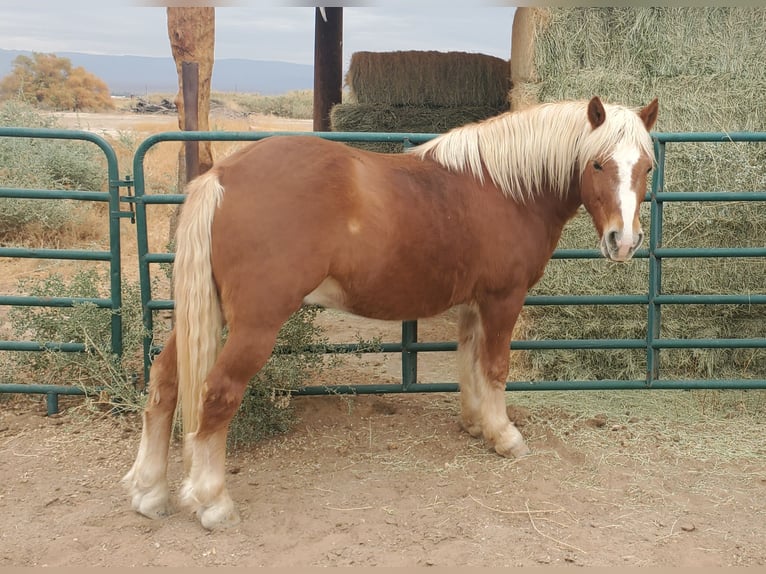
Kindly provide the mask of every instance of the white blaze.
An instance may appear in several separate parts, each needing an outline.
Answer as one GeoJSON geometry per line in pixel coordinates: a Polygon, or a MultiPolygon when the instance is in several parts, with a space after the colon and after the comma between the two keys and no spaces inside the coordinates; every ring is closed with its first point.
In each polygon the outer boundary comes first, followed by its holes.
{"type": "Polygon", "coordinates": [[[636,147],[625,144],[621,144],[616,148],[612,158],[616,162],[618,169],[618,201],[622,216],[622,232],[619,244],[621,255],[626,256],[634,242],[633,233],[633,221],[637,204],[637,197],[631,185],[633,169],[640,157],[640,150],[636,147]]]}

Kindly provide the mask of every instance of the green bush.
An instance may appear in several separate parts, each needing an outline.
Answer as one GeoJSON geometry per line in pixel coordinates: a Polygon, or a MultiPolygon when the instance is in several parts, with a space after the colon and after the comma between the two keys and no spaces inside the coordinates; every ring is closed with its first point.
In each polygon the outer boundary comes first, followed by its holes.
{"type": "MultiPolygon", "coordinates": [[[[72,307],[41,307],[27,306],[10,308],[8,316],[13,335],[19,340],[30,340],[42,343],[84,343],[86,350],[83,354],[51,350],[39,352],[18,352],[10,354],[10,361],[17,372],[25,373],[38,383],[79,386],[91,394],[99,390],[102,398],[124,410],[136,411],[142,408],[143,400],[132,381],[141,370],[141,356],[143,329],[139,287],[137,283],[124,282],[122,291],[123,353],[122,359],[111,352],[111,320],[113,311],[90,303],[77,304],[72,307]]],[[[59,273],[40,279],[19,280],[19,290],[35,297],[60,297],[93,298],[104,297],[108,278],[94,269],[78,271],[68,282],[59,273]]]]}
{"type": "MultiPolygon", "coordinates": [[[[105,181],[105,171],[103,159],[94,144],[61,140],[11,137],[0,139],[0,186],[34,189],[76,190],[98,191],[103,188],[105,181]]],[[[85,221],[89,207],[74,201],[4,198],[0,199],[0,240],[24,241],[31,227],[47,236],[54,235],[65,226],[73,227],[85,221]]],[[[27,105],[17,101],[0,102],[0,127],[58,128],[54,117],[39,112],[27,105]]]]}

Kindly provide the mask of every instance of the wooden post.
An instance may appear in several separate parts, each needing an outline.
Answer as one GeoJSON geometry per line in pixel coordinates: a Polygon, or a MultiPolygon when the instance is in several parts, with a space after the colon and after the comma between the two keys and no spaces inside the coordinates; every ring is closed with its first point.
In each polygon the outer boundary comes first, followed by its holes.
{"type": "Polygon", "coordinates": [[[315,8],[315,40],[314,63],[313,118],[313,131],[330,131],[330,112],[333,105],[341,103],[342,95],[342,67],[343,7],[329,7],[323,9],[326,19],[322,15],[320,8],[315,8]]]}
{"type": "MultiPolygon", "coordinates": [[[[199,127],[198,100],[199,102],[199,66],[197,62],[182,62],[182,73],[183,77],[182,84],[183,100],[185,113],[183,131],[197,131],[199,127]]],[[[184,141],[185,157],[185,162],[186,182],[189,182],[199,174],[199,141],[184,141]]]]}

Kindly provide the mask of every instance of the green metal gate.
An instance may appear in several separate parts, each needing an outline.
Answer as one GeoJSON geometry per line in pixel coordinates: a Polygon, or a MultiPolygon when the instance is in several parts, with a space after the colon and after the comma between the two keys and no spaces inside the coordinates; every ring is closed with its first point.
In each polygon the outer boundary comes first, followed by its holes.
{"type": "MultiPolygon", "coordinates": [[[[635,259],[649,259],[649,279],[645,293],[630,295],[584,295],[528,296],[525,305],[637,305],[646,307],[647,333],[643,339],[601,339],[523,340],[513,341],[510,349],[527,350],[572,349],[639,349],[646,354],[647,370],[645,378],[636,380],[522,381],[507,382],[506,390],[645,389],[733,388],[766,388],[766,378],[702,379],[698,380],[663,378],[658,357],[664,349],[766,348],[766,327],[762,338],[700,339],[674,339],[661,337],[662,305],[766,304],[766,291],[757,294],[681,295],[663,293],[662,270],[663,259],[679,258],[744,257],[766,259],[766,246],[753,248],[664,248],[662,230],[664,205],[671,202],[703,201],[707,202],[766,201],[766,191],[746,192],[668,192],[664,190],[666,146],[686,143],[715,142],[725,145],[735,142],[766,142],[766,133],[668,133],[654,135],[657,166],[647,200],[650,204],[650,226],[648,246],[637,253],[635,259]]],[[[149,252],[147,242],[146,205],[183,202],[183,195],[158,195],[147,192],[143,163],[145,155],[152,146],[165,141],[254,141],[277,134],[277,132],[168,132],[152,136],[141,144],[134,158],[136,218],[139,241],[139,264],[146,333],[151,333],[154,327],[153,312],[172,309],[172,300],[152,298],[151,264],[172,263],[173,254],[149,252]]],[[[325,352],[380,352],[401,354],[402,383],[389,384],[310,386],[299,390],[296,394],[418,392],[445,392],[458,390],[457,382],[418,383],[417,360],[420,353],[452,352],[458,347],[455,341],[418,341],[417,321],[402,322],[402,335],[399,341],[385,342],[375,351],[356,344],[329,345],[325,352]]],[[[379,133],[369,134],[332,132],[313,135],[350,143],[367,142],[403,143],[404,147],[428,141],[434,134],[379,133]]],[[[603,257],[596,249],[558,249],[553,259],[595,259],[603,257]]],[[[145,342],[145,373],[156,350],[149,336],[145,342]]]]}
{"type": "MultiPolygon", "coordinates": [[[[109,251],[101,251],[70,249],[38,249],[0,246],[0,257],[82,261],[103,261],[109,264],[109,298],[45,297],[0,295],[0,306],[70,307],[87,302],[111,310],[111,352],[119,357],[122,353],[122,318],[119,312],[122,306],[121,286],[120,235],[120,207],[119,188],[126,183],[119,180],[116,154],[108,142],[98,135],[84,131],[37,128],[14,128],[0,127],[0,138],[25,138],[87,141],[96,145],[104,155],[107,167],[108,192],[73,190],[27,189],[0,187],[0,198],[17,198],[42,200],[59,199],[108,203],[109,251]]],[[[0,392],[46,394],[49,414],[57,412],[59,394],[82,394],[82,388],[65,384],[1,384],[0,392]]],[[[0,340],[0,351],[41,351],[46,349],[67,352],[85,352],[85,344],[81,342],[0,340]]]]}
{"type": "MultiPolygon", "coordinates": [[[[695,295],[665,294],[663,290],[663,261],[678,258],[753,258],[766,264],[766,247],[674,248],[663,247],[663,210],[665,205],[675,202],[766,202],[766,191],[665,192],[666,147],[707,141],[729,146],[733,142],[766,142],[766,133],[681,133],[653,134],[657,164],[649,194],[650,218],[648,245],[634,256],[638,259],[648,259],[649,279],[644,293],[622,295],[529,295],[525,305],[632,305],[646,308],[646,338],[612,339],[517,340],[510,347],[517,350],[581,349],[634,349],[646,354],[646,378],[636,380],[516,381],[507,383],[507,390],[643,389],[736,388],[766,389],[766,375],[756,378],[682,380],[662,377],[659,358],[664,350],[677,349],[766,348],[766,334],[753,338],[698,338],[678,339],[662,337],[662,308],[667,305],[766,304],[766,292],[742,294],[695,295]]],[[[134,213],[120,210],[123,202],[134,206],[143,320],[147,335],[144,341],[144,374],[147,380],[152,357],[160,350],[152,342],[155,313],[173,308],[173,300],[153,297],[152,266],[172,264],[173,253],[149,251],[147,207],[160,204],[179,204],[185,199],[182,194],[150,193],[143,162],[150,149],[161,142],[182,141],[254,141],[285,132],[167,132],[150,136],[139,145],[133,159],[134,180],[120,180],[116,156],[111,146],[102,137],[82,131],[16,128],[0,128],[0,137],[43,138],[89,141],[98,146],[105,155],[108,174],[108,192],[0,188],[0,198],[69,199],[109,203],[110,251],[0,247],[0,257],[107,261],[110,269],[110,297],[90,299],[63,297],[0,296],[0,305],[68,307],[86,302],[112,310],[111,329],[111,351],[119,356],[122,352],[120,220],[134,213]],[[135,195],[120,196],[120,188],[135,185],[135,195]]],[[[417,321],[402,322],[400,340],[384,342],[375,350],[356,344],[339,344],[323,347],[324,352],[379,352],[401,354],[402,382],[393,384],[309,386],[295,394],[422,392],[448,392],[458,390],[457,382],[418,383],[418,356],[422,353],[453,352],[457,347],[456,341],[419,341],[417,321]]],[[[434,134],[376,133],[314,133],[318,137],[350,143],[399,143],[405,148],[429,140],[434,134]]],[[[59,394],[82,394],[81,388],[64,384],[56,385],[0,384],[0,392],[47,394],[49,414],[57,411],[59,394]]],[[[36,351],[52,349],[70,352],[83,352],[84,343],[48,341],[0,341],[0,351],[36,351]]],[[[596,249],[558,249],[552,258],[582,260],[602,258],[596,249]]]]}

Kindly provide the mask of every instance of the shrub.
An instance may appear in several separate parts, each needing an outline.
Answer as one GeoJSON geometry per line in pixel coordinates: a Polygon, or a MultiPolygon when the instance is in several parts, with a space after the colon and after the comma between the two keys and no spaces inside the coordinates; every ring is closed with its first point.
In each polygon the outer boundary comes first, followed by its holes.
{"type": "MultiPolygon", "coordinates": [[[[141,369],[141,356],[143,328],[139,287],[137,283],[123,282],[123,303],[121,311],[123,323],[123,354],[122,359],[111,352],[111,326],[112,310],[86,303],[64,308],[50,307],[12,307],[8,315],[11,329],[15,337],[44,343],[55,342],[77,342],[85,344],[86,352],[74,353],[50,350],[39,352],[17,352],[10,355],[10,361],[17,370],[32,376],[36,382],[46,384],[70,384],[78,386],[90,393],[98,392],[101,399],[124,410],[134,411],[142,408],[143,400],[133,383],[136,375],[141,369]]],[[[19,281],[19,290],[40,297],[63,297],[94,298],[103,297],[108,281],[106,275],[91,269],[77,272],[68,282],[58,273],[39,279],[23,279],[19,281]]]]}
{"type": "MultiPolygon", "coordinates": [[[[97,191],[103,188],[105,181],[105,168],[100,154],[93,144],[60,140],[12,137],[0,139],[0,185],[7,187],[65,190],[72,189],[97,191]]],[[[84,224],[89,207],[75,201],[5,198],[1,198],[0,206],[0,240],[25,241],[31,236],[54,237],[60,230],[84,224]]],[[[26,104],[16,101],[0,102],[0,127],[57,128],[55,118],[41,113],[26,104]]]]}

